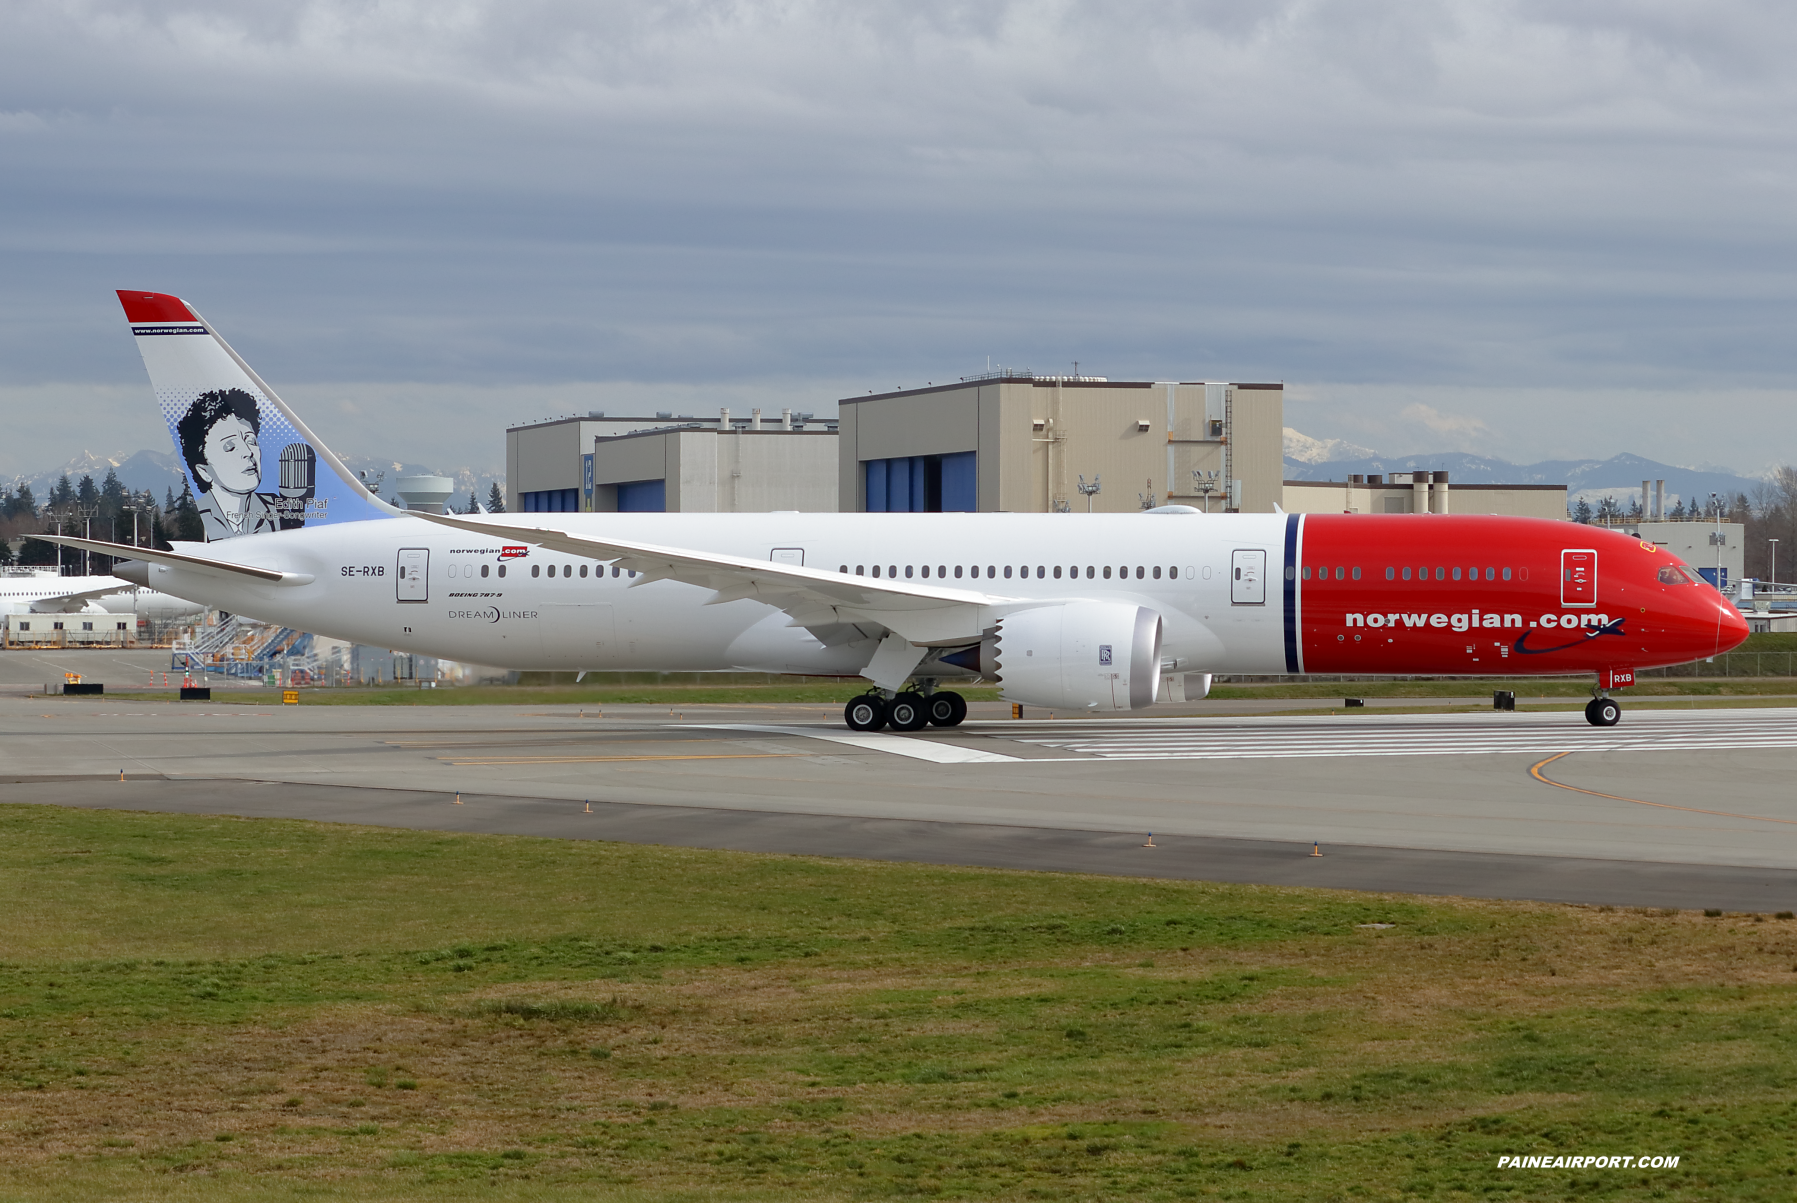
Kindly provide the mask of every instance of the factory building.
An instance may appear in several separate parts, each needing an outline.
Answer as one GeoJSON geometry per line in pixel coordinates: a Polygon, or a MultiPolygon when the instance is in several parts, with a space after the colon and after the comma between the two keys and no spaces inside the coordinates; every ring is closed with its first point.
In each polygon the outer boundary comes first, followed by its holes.
{"type": "Polygon", "coordinates": [[[1535,517],[1565,521],[1567,489],[1565,485],[1451,484],[1446,471],[1417,471],[1379,475],[1351,475],[1346,482],[1283,481],[1283,508],[1290,513],[1444,514],[1453,513],[1535,517]]]}
{"type": "Polygon", "coordinates": [[[828,512],[837,510],[835,421],[783,410],[779,419],[764,419],[758,408],[744,418],[724,409],[713,419],[663,413],[650,417],[609,416],[601,412],[507,429],[507,507],[514,512],[761,512],[780,510],[828,512]]]}
{"type": "Polygon", "coordinates": [[[1282,495],[1283,386],[1278,384],[1124,381],[1085,376],[1044,377],[1002,371],[947,385],[841,399],[838,489],[845,512],[1132,512],[1168,504],[1187,504],[1212,512],[1272,512],[1282,495]]]}

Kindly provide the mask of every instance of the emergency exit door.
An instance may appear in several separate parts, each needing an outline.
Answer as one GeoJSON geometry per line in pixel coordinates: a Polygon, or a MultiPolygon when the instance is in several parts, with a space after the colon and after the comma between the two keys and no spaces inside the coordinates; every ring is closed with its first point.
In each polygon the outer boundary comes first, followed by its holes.
{"type": "Polygon", "coordinates": [[[1562,552],[1561,579],[1561,605],[1566,606],[1596,606],[1596,551],[1589,549],[1569,549],[1562,552]]]}
{"type": "Polygon", "coordinates": [[[396,588],[397,601],[402,602],[422,603],[428,601],[428,562],[429,552],[427,548],[401,548],[398,553],[396,588]]]}
{"type": "Polygon", "coordinates": [[[804,567],[804,549],[794,547],[787,547],[785,548],[773,548],[770,554],[770,560],[774,563],[800,567],[804,567]]]}
{"type": "Polygon", "coordinates": [[[1265,579],[1266,553],[1263,549],[1237,550],[1232,553],[1231,604],[1244,605],[1265,605],[1265,579]]]}

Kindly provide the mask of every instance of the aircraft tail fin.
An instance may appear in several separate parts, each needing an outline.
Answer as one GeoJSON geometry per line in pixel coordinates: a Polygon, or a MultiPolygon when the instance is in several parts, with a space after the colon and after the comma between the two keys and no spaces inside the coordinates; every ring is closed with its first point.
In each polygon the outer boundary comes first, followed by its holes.
{"type": "Polygon", "coordinates": [[[368,489],[307,427],[190,305],[173,295],[123,290],[117,291],[202,518],[208,542],[248,534],[386,517],[401,512],[368,489]]]}

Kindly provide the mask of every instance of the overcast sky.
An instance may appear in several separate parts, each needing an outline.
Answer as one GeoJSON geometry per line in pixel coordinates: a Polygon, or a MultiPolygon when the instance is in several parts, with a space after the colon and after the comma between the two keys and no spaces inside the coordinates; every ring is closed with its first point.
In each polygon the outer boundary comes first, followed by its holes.
{"type": "Polygon", "coordinates": [[[187,296],[337,450],[454,467],[500,465],[505,424],[580,409],[830,408],[835,397],[964,376],[994,364],[1135,378],[1288,380],[1288,425],[1396,453],[1465,449],[1520,460],[1633,453],[1754,472],[1797,459],[1797,340],[1793,340],[1797,8],[1766,2],[1361,0],[1055,3],[369,0],[0,2],[0,400],[10,417],[0,473],[45,467],[81,450],[167,449],[112,288],[164,290],[187,296]]]}

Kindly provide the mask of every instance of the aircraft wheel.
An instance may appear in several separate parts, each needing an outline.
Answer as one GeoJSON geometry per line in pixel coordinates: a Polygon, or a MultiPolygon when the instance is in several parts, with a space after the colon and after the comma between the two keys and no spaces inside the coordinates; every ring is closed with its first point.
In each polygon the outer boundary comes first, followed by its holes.
{"type": "Polygon", "coordinates": [[[1585,709],[1586,720],[1594,726],[1607,727],[1616,725],[1619,721],[1621,713],[1620,705],[1612,698],[1599,698],[1591,701],[1585,709]]]}
{"type": "Polygon", "coordinates": [[[913,692],[901,692],[894,697],[888,705],[888,721],[893,730],[906,732],[919,730],[928,724],[927,700],[921,695],[913,692]]]}
{"type": "Polygon", "coordinates": [[[845,722],[850,729],[858,731],[877,731],[888,722],[888,703],[876,694],[867,694],[852,699],[845,708],[845,722]]]}
{"type": "Polygon", "coordinates": [[[959,725],[965,718],[967,711],[967,704],[963,696],[951,691],[939,691],[926,698],[929,724],[941,727],[953,727],[959,725]]]}

